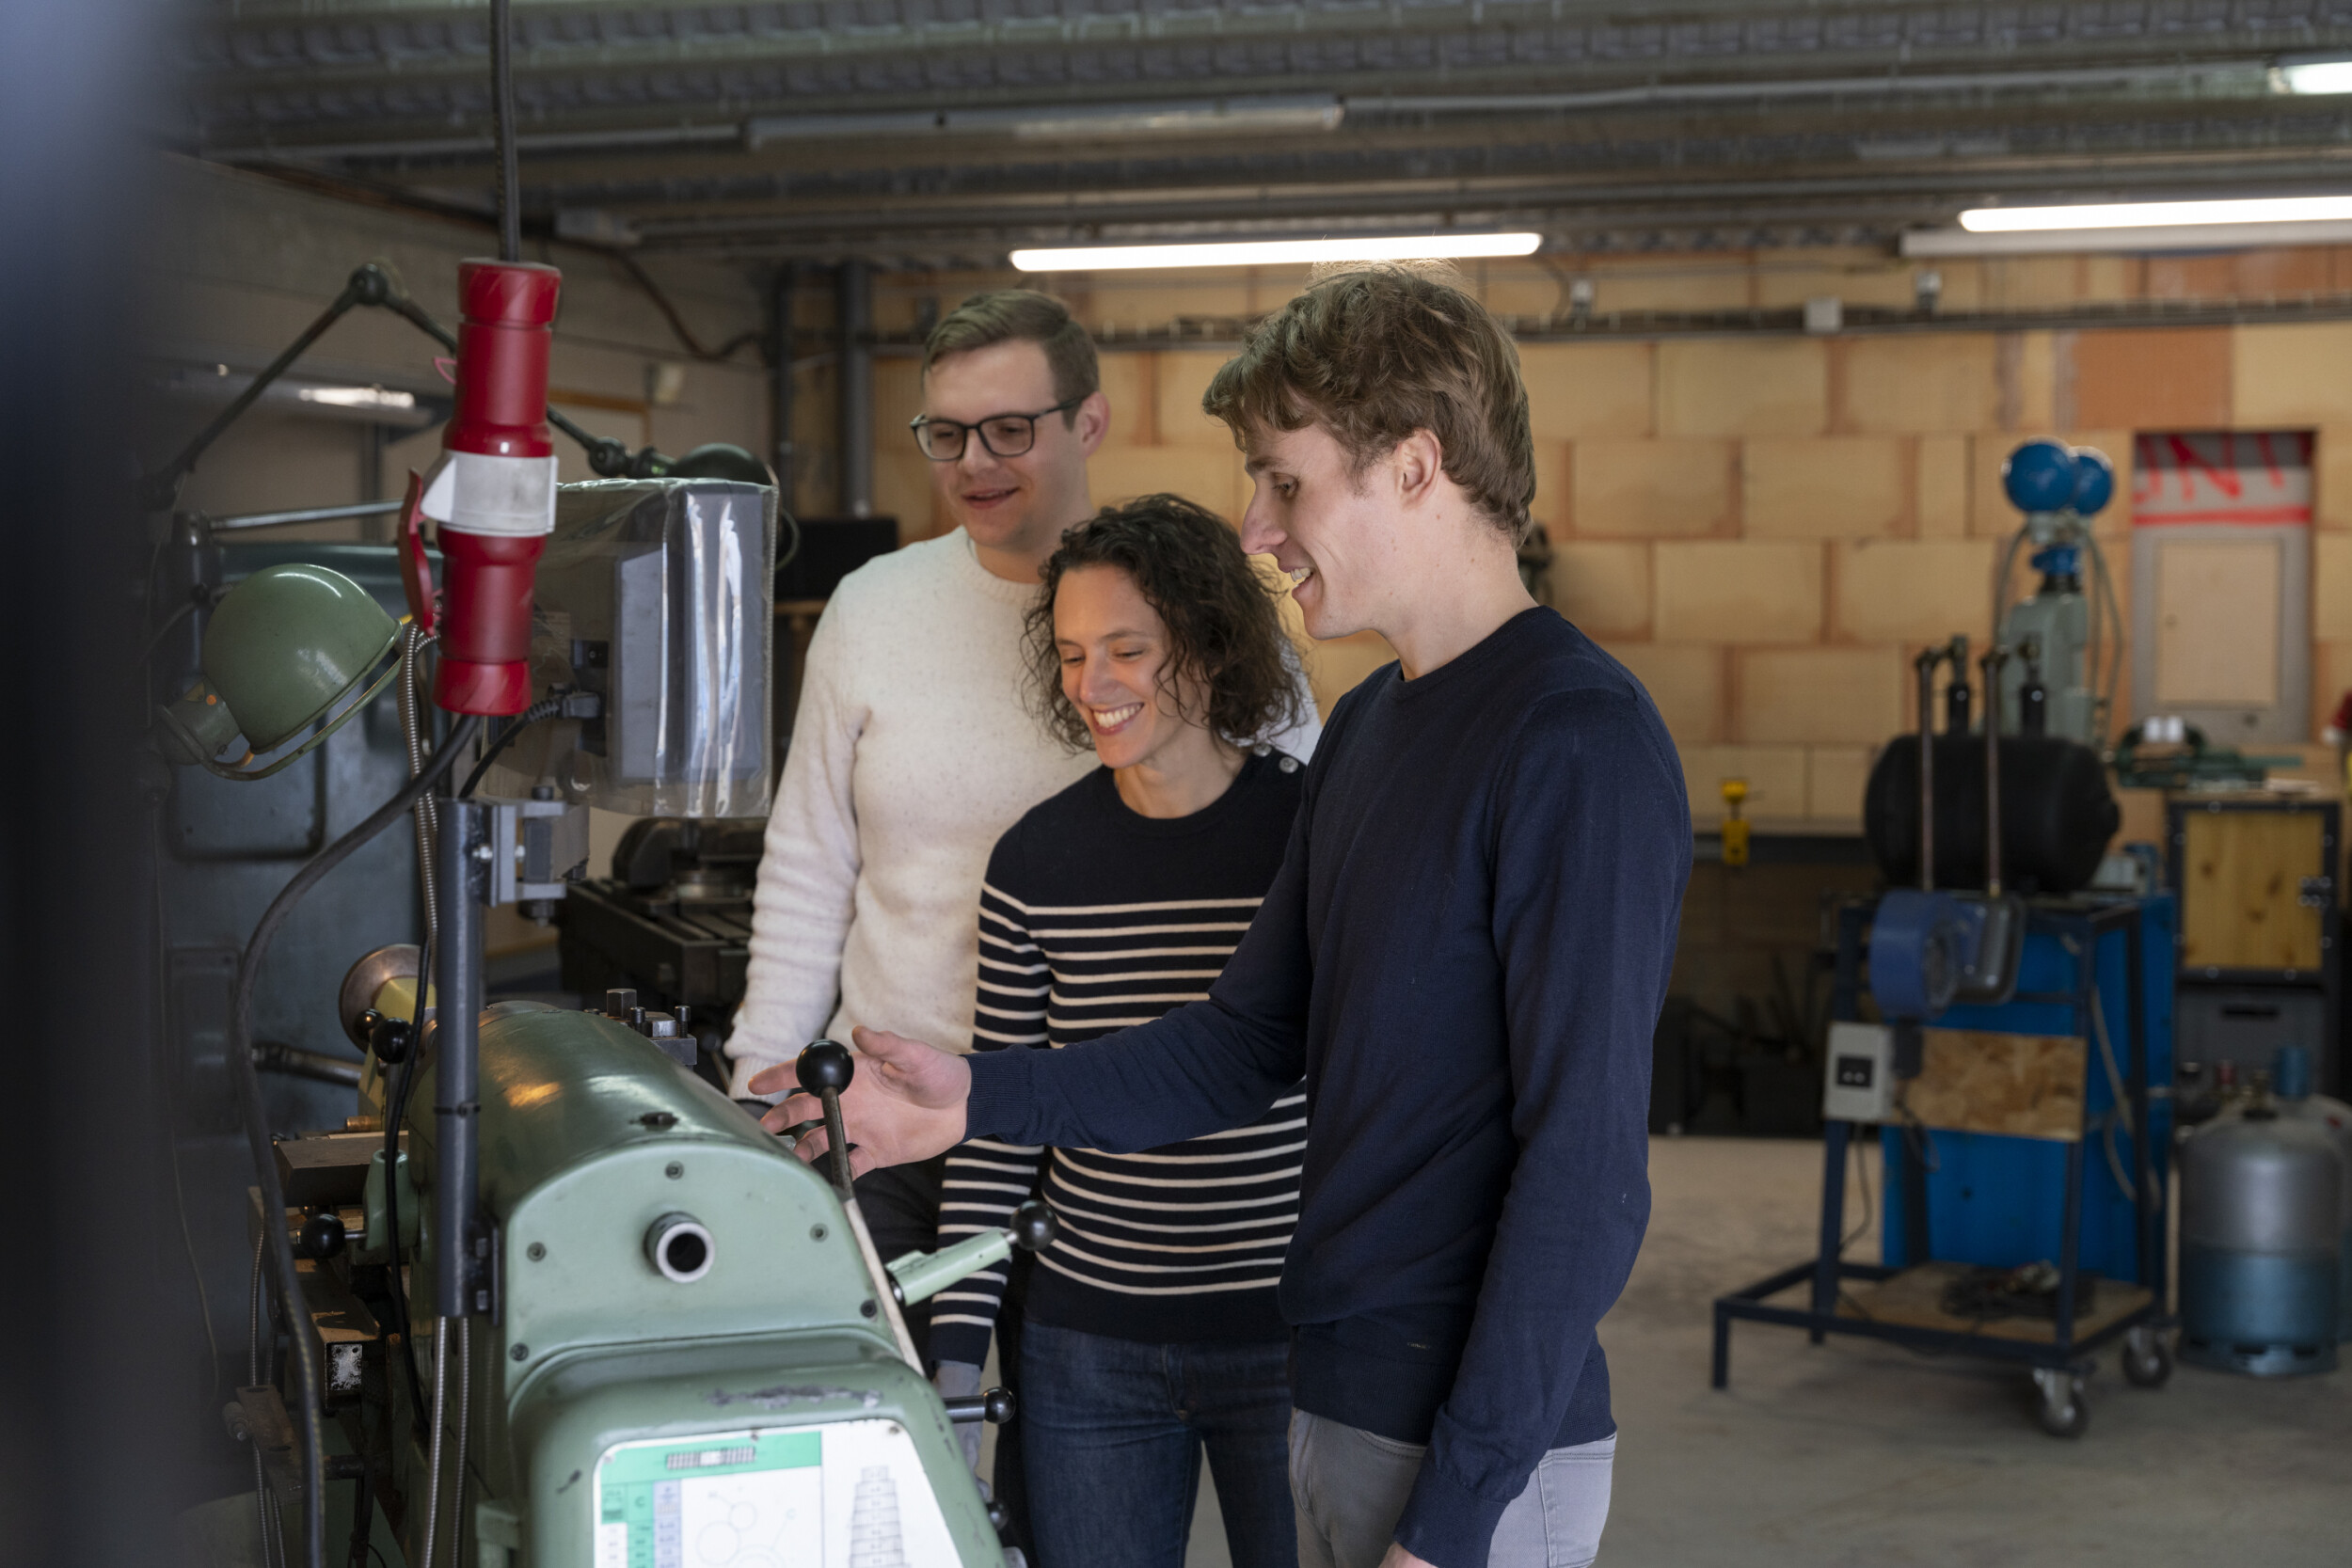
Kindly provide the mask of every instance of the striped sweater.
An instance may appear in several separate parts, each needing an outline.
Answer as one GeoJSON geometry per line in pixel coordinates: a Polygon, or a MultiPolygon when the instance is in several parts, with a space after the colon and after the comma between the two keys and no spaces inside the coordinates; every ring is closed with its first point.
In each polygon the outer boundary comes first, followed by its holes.
{"type": "MultiPolygon", "coordinates": [[[[1034,808],[995,846],[982,892],[974,1050],[1071,1048],[1204,997],[1254,915],[1282,860],[1305,776],[1296,761],[1274,752],[1248,757],[1231,788],[1207,809],[1179,819],[1148,819],[1126,807],[1104,768],[1034,808]]],[[[1061,1224],[1029,1284],[1027,1316],[1057,1326],[1144,1342],[1285,1338],[1275,1292],[1296,1214],[1306,1117],[1303,1085],[1284,1094],[1253,1124],[1124,1156],[976,1139],[953,1152],[946,1168],[940,1230],[942,1245],[1006,1222],[1011,1209],[1040,1188],[1061,1224]]],[[[1005,1286],[1002,1270],[976,1274],[933,1300],[930,1351],[940,1361],[983,1361],[1005,1286]]]]}

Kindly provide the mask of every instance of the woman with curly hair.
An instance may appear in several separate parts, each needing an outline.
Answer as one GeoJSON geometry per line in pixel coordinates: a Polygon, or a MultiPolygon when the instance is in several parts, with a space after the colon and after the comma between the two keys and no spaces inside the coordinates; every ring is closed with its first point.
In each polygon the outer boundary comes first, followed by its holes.
{"type": "MultiPolygon", "coordinates": [[[[1296,670],[1270,594],[1221,518],[1165,494],[1109,508],[1062,537],[1027,623],[1034,698],[1041,720],[1074,750],[1091,743],[1103,767],[1030,811],[996,844],[982,890],[975,1051],[1068,1048],[1205,997],[1280,866],[1305,778],[1300,761],[1251,743],[1296,716],[1296,670]]],[[[1305,1122],[1304,1087],[1294,1087],[1252,1125],[1128,1156],[973,1140],[950,1156],[944,1185],[941,1242],[998,1226],[1038,1182],[1060,1223],[1001,1347],[1019,1366],[1019,1434],[1038,1568],[1182,1568],[1204,1448],[1235,1568],[1295,1568],[1295,1534],[1286,1468],[1288,1331],[1275,1295],[1297,1208],[1305,1122]]],[[[1005,1275],[990,1272],[934,1298],[931,1345],[943,1387],[975,1386],[1001,1307],[1005,1275]]]]}

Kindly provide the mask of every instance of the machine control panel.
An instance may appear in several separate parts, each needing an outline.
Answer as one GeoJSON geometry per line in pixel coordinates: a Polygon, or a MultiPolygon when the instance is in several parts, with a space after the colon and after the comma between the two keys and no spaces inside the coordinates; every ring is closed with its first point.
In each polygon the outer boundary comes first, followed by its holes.
{"type": "Polygon", "coordinates": [[[1845,1022],[1832,1023],[1828,1037],[1822,1117],[1826,1119],[1881,1123],[1893,1117],[1895,1070],[1892,1030],[1885,1025],[1845,1022]]]}

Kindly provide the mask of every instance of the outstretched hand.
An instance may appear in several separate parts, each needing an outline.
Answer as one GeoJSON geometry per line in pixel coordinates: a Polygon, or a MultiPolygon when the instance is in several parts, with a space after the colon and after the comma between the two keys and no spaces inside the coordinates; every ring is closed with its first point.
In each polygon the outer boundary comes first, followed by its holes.
{"type": "MultiPolygon", "coordinates": [[[[903,1037],[860,1027],[851,1032],[858,1053],[857,1071],[841,1100],[853,1173],[926,1159],[963,1141],[971,1078],[968,1065],[961,1056],[903,1037]]],[[[793,1092],[761,1119],[771,1132],[823,1117],[820,1101],[799,1089],[793,1063],[767,1069],[751,1079],[749,1089],[756,1095],[792,1088],[793,1092]]],[[[803,1162],[814,1163],[824,1155],[830,1143],[820,1125],[800,1138],[793,1150],[803,1162]]]]}

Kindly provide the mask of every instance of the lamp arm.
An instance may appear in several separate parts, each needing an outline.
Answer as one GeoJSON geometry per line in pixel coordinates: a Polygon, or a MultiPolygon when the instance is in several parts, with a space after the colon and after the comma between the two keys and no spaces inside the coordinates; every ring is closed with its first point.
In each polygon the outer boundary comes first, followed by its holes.
{"type": "Polygon", "coordinates": [[[169,463],[145,476],[140,483],[140,500],[149,510],[167,511],[174,504],[182,483],[211,445],[334,324],[361,301],[361,274],[378,267],[373,261],[356,272],[332,303],[260,373],[227,407],[192,438],[169,463]]]}
{"type": "MultiPolygon", "coordinates": [[[[139,483],[140,503],[149,511],[168,511],[175,503],[182,484],[206,451],[333,325],[357,306],[387,308],[452,354],[456,350],[457,337],[409,296],[398,276],[384,262],[370,261],[355,270],[332,303],[167,463],[143,476],[139,483]]],[[[553,408],[548,409],[548,421],[581,447],[594,471],[603,477],[651,478],[666,474],[673,461],[650,445],[632,454],[623,442],[593,435],[553,408]]]]}

